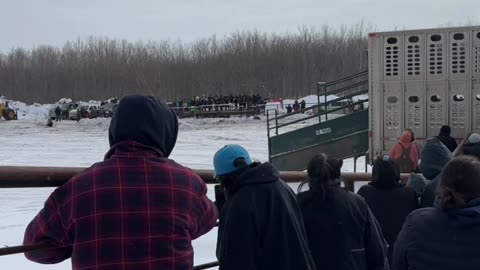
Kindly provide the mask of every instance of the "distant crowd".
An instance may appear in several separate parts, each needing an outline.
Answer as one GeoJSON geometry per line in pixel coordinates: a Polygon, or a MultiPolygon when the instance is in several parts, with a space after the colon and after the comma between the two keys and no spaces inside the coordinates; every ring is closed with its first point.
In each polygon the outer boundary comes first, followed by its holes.
{"type": "Polygon", "coordinates": [[[471,134],[458,143],[450,134],[449,126],[442,127],[439,135],[428,140],[421,148],[411,130],[405,130],[388,155],[378,156],[374,162],[371,182],[361,187],[357,194],[342,188],[341,171],[343,162],[318,153],[306,165],[308,177],[298,188],[297,194],[281,179],[279,171],[270,163],[255,162],[243,146],[230,144],[210,153],[212,160],[216,182],[214,203],[207,196],[207,186],[200,176],[169,158],[175,146],[179,130],[177,117],[168,105],[150,96],[133,95],[122,98],[112,119],[108,134],[110,148],[104,159],[55,190],[47,200],[44,207],[28,226],[25,233],[24,244],[30,246],[43,245],[44,249],[26,251],[26,257],[35,262],[53,264],[72,258],[72,269],[193,269],[193,241],[218,226],[216,253],[220,270],[261,269],[290,270],[356,269],[361,270],[449,270],[453,269],[480,270],[480,134],[471,134]],[[401,181],[401,172],[412,173],[406,184],[401,181]],[[131,107],[136,107],[135,115],[130,115],[131,107]]]}
{"type": "Polygon", "coordinates": [[[233,95],[231,94],[226,96],[220,95],[207,96],[205,95],[199,96],[195,96],[191,98],[186,98],[180,99],[171,103],[170,106],[177,108],[184,108],[197,107],[201,110],[219,110],[233,109],[240,110],[251,108],[252,106],[256,106],[266,104],[266,100],[262,98],[259,94],[247,94],[233,95]]]}

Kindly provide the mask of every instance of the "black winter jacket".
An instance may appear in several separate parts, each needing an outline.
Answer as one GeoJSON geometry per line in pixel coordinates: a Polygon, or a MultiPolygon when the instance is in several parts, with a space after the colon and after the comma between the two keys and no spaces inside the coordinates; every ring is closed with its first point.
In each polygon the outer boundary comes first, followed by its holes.
{"type": "Polygon", "coordinates": [[[438,138],[452,153],[457,147],[457,143],[455,139],[449,135],[444,134],[440,134],[435,138],[438,138]]]}
{"type": "Polygon", "coordinates": [[[397,237],[407,216],[419,207],[418,195],[414,189],[405,186],[399,182],[400,176],[398,168],[393,161],[387,160],[377,159],[372,169],[372,181],[367,185],[362,186],[358,192],[366,201],[381,227],[384,235],[389,245],[388,254],[389,261],[391,261],[393,251],[393,247],[397,237]]]}
{"type": "Polygon", "coordinates": [[[387,246],[378,223],[362,197],[341,188],[336,183],[330,183],[325,198],[317,191],[308,191],[298,194],[298,200],[303,216],[310,248],[318,270],[381,270],[389,268],[387,256],[387,246]]]}
{"type": "Polygon", "coordinates": [[[419,201],[415,189],[399,184],[389,187],[379,187],[371,184],[369,185],[362,186],[358,192],[366,201],[381,227],[383,234],[389,245],[388,252],[389,262],[392,258],[394,244],[405,220],[408,215],[419,207],[419,201]]]}
{"type": "Polygon", "coordinates": [[[267,269],[290,270],[315,270],[315,266],[309,250],[302,218],[294,193],[289,186],[280,179],[278,171],[268,163],[263,163],[242,173],[232,186],[226,187],[227,199],[221,211],[218,231],[217,256],[220,263],[220,270],[262,270],[267,269]]]}
{"type": "Polygon", "coordinates": [[[436,191],[440,178],[438,175],[437,177],[432,180],[425,188],[420,200],[421,202],[421,206],[422,208],[429,207],[433,207],[436,196],[436,191]]]}
{"type": "Polygon", "coordinates": [[[480,269],[480,202],[478,198],[476,201],[472,201],[467,208],[451,211],[448,213],[436,208],[423,208],[415,211],[407,217],[406,221],[398,237],[394,250],[393,270],[407,270],[411,269],[422,270],[450,270],[454,269],[463,270],[476,270],[480,269]]]}

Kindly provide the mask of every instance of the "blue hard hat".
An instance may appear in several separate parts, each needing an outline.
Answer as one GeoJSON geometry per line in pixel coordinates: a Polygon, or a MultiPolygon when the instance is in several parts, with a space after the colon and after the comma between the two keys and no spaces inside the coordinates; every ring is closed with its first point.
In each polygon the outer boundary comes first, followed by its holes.
{"type": "Polygon", "coordinates": [[[231,144],[230,145],[226,145],[222,148],[217,151],[213,159],[214,168],[215,172],[215,176],[218,176],[228,174],[237,170],[234,164],[234,161],[239,158],[243,158],[247,164],[247,165],[251,165],[252,161],[247,151],[239,145],[231,144]]]}

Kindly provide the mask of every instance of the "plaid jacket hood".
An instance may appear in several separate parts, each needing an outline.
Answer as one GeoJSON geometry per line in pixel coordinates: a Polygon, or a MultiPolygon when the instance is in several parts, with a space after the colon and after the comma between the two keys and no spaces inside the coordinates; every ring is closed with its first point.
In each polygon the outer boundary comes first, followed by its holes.
{"type": "Polygon", "coordinates": [[[178,133],[178,123],[177,116],[169,106],[163,102],[152,96],[134,95],[130,95],[122,98],[111,120],[109,131],[109,142],[111,147],[121,142],[128,141],[135,141],[142,144],[159,150],[167,157],[171,154],[176,142],[178,133]]]}
{"type": "Polygon", "coordinates": [[[56,263],[72,257],[72,269],[193,269],[193,250],[191,241],[211,230],[215,225],[217,214],[215,206],[206,196],[207,188],[202,179],[190,170],[162,156],[161,152],[150,147],[129,140],[115,145],[110,151],[105,161],[96,164],[54,191],[47,200],[44,207],[28,226],[25,233],[24,245],[49,244],[52,248],[24,253],[28,259],[41,263],[56,263]]]}

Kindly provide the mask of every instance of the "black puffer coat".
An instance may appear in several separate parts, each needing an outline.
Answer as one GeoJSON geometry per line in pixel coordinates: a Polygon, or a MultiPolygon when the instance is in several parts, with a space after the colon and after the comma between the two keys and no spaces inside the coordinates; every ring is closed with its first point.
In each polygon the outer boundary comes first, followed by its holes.
{"type": "Polygon", "coordinates": [[[298,194],[298,200],[303,216],[308,238],[309,244],[317,269],[326,270],[383,270],[389,268],[387,256],[387,246],[378,223],[362,197],[340,188],[338,182],[332,181],[328,186],[325,199],[318,191],[311,190],[298,194]]]}
{"type": "Polygon", "coordinates": [[[425,208],[417,210],[409,215],[398,237],[394,250],[393,270],[408,270],[412,269],[421,270],[450,270],[454,269],[469,270],[480,270],[480,199],[477,200],[470,202],[467,208],[452,211],[448,213],[436,208],[425,208]]]}
{"type": "Polygon", "coordinates": [[[274,269],[285,270],[315,270],[315,266],[309,250],[301,213],[294,193],[289,186],[279,179],[279,173],[270,163],[263,163],[247,170],[241,174],[235,183],[227,187],[227,200],[221,211],[218,233],[217,254],[221,270],[243,270],[247,269],[252,270],[274,269]]]}

